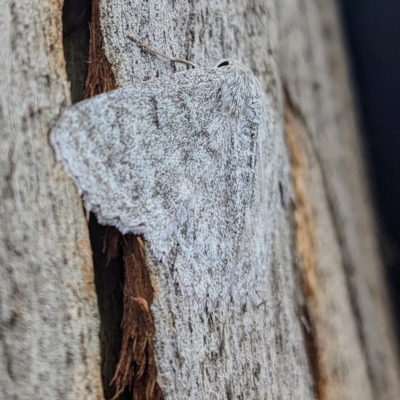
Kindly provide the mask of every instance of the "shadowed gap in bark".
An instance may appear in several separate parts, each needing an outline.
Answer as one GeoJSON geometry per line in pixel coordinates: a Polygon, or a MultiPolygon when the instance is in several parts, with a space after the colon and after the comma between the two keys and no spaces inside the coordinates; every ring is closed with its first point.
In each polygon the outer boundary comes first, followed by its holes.
{"type": "MultiPolygon", "coordinates": [[[[125,400],[131,399],[162,400],[163,395],[157,383],[157,372],[154,355],[153,340],[155,330],[150,308],[154,294],[145,262],[145,254],[144,243],[141,238],[133,235],[122,236],[115,228],[98,225],[95,215],[90,214],[89,230],[93,255],[96,288],[100,313],[101,325],[100,335],[102,359],[102,378],[105,398],[125,400]]],[[[71,83],[71,95],[73,103],[112,90],[116,88],[115,80],[109,63],[104,54],[99,14],[99,0],[90,1],[66,0],[63,9],[63,23],[64,45],[68,77],[71,83]]]]}
{"type": "MultiPolygon", "coordinates": [[[[104,239],[106,235],[107,228],[98,224],[95,216],[90,214],[89,229],[94,265],[96,292],[97,292],[101,324],[99,335],[100,335],[102,364],[101,368],[104,394],[105,399],[111,399],[116,393],[116,387],[110,384],[115,372],[121,350],[122,336],[123,296],[124,274],[122,252],[117,249],[117,253],[112,260],[108,260],[104,248],[104,239]]],[[[90,25],[92,13],[92,0],[65,0],[63,8],[63,42],[67,73],[70,84],[72,104],[99,93],[87,93],[87,85],[90,35],[90,25]]],[[[127,391],[121,394],[119,399],[127,400],[132,398],[132,394],[127,391]]]]}

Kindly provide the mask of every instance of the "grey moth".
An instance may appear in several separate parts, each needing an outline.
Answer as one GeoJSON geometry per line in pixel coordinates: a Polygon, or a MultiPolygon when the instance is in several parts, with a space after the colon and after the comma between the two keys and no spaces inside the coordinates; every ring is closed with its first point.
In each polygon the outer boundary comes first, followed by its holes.
{"type": "Polygon", "coordinates": [[[161,267],[173,256],[168,268],[184,294],[193,297],[198,309],[213,308],[220,302],[228,300],[232,296],[247,297],[251,263],[244,255],[252,252],[253,243],[249,219],[255,202],[255,173],[258,160],[258,138],[263,110],[260,85],[251,71],[233,60],[225,60],[213,68],[199,68],[176,73],[169,77],[162,77],[115,90],[78,103],[65,110],[52,130],[50,138],[56,155],[75,184],[87,210],[94,212],[101,224],[116,226],[122,233],[143,234],[151,253],[161,267]]]}

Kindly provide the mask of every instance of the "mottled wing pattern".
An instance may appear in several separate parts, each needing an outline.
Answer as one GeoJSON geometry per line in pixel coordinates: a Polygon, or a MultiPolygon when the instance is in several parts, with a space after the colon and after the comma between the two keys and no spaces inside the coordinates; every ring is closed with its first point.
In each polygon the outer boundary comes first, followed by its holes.
{"type": "Polygon", "coordinates": [[[66,110],[52,131],[51,140],[57,156],[75,183],[87,209],[95,213],[100,223],[115,226],[123,233],[144,234],[155,257],[162,260],[175,248],[174,275],[184,293],[195,296],[197,304],[211,306],[230,293],[230,277],[235,264],[245,222],[245,216],[253,200],[254,178],[257,150],[257,137],[262,109],[259,85],[252,72],[237,64],[219,68],[195,69],[116,90],[79,103],[66,110]]]}

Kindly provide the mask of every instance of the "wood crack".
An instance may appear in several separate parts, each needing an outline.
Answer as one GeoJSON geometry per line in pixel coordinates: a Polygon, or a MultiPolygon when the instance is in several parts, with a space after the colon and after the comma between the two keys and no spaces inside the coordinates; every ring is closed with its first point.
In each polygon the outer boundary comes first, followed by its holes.
{"type": "MultiPolygon", "coordinates": [[[[164,398],[161,390],[157,382],[157,371],[153,343],[155,327],[150,309],[154,296],[154,292],[145,260],[145,249],[144,242],[140,237],[130,234],[124,236],[114,228],[108,227],[105,235],[103,249],[108,263],[117,257],[122,248],[125,275],[122,326],[122,344],[119,359],[112,382],[104,382],[104,385],[115,384],[116,388],[113,400],[124,394],[124,398],[131,391],[133,400],[160,400],[164,398]]],[[[84,99],[115,89],[116,83],[110,64],[105,56],[103,38],[100,25],[100,0],[94,0],[92,4],[92,20],[90,24],[90,35],[89,66],[84,95],[84,99]]]]}
{"type": "MultiPolygon", "coordinates": [[[[286,118],[290,120],[296,119],[302,126],[307,136],[311,146],[311,150],[316,161],[322,178],[324,195],[333,223],[335,236],[339,245],[347,290],[349,296],[351,309],[356,321],[356,326],[357,332],[361,345],[363,355],[366,360],[368,376],[372,383],[374,382],[374,378],[368,357],[366,341],[364,336],[362,319],[356,296],[355,291],[351,282],[351,277],[354,273],[349,256],[343,231],[341,227],[339,214],[333,200],[331,193],[329,181],[326,175],[326,170],[323,165],[320,154],[317,150],[314,138],[300,107],[295,104],[291,97],[287,86],[285,84],[286,118]]],[[[293,161],[297,156],[296,153],[304,151],[299,149],[300,143],[294,144],[295,129],[292,128],[293,122],[286,126],[287,140],[292,162],[292,168],[293,182],[295,187],[295,180],[303,178],[294,176],[301,173],[301,161],[297,160],[293,161]]],[[[299,195],[303,201],[296,205],[296,212],[299,211],[298,206],[303,207],[304,198],[305,192],[298,193],[299,185],[297,183],[298,189],[294,188],[296,196],[296,203],[299,195]]],[[[305,281],[305,294],[308,299],[310,284],[305,281]]],[[[308,232],[315,237],[308,239],[314,241],[316,236],[312,233],[314,228],[308,232]]],[[[310,261],[306,261],[300,256],[303,263],[308,266],[310,261]]],[[[314,327],[313,321],[310,321],[312,327],[314,327]]],[[[302,277],[307,281],[309,277],[302,277]]],[[[317,252],[317,246],[313,251],[317,252]]],[[[306,157],[304,154],[299,157],[306,157]]],[[[298,251],[300,251],[298,241],[298,251]]],[[[304,186],[304,182],[300,186],[304,186]]],[[[374,383],[371,387],[374,388],[374,383]]],[[[305,212],[304,210],[299,212],[305,212]]]]}
{"type": "Polygon", "coordinates": [[[296,116],[289,96],[288,91],[285,91],[285,135],[291,161],[292,174],[292,184],[296,199],[295,214],[296,234],[296,245],[300,260],[303,289],[304,295],[306,299],[306,305],[303,313],[307,323],[312,329],[304,329],[306,341],[306,346],[315,385],[315,396],[320,400],[326,399],[325,390],[328,381],[328,377],[321,363],[321,351],[317,337],[318,333],[315,319],[313,315],[313,309],[318,308],[318,298],[317,294],[318,290],[318,262],[316,257],[317,249],[317,245],[314,222],[310,203],[309,203],[305,187],[305,173],[307,168],[305,155],[297,136],[295,121],[296,116]]]}

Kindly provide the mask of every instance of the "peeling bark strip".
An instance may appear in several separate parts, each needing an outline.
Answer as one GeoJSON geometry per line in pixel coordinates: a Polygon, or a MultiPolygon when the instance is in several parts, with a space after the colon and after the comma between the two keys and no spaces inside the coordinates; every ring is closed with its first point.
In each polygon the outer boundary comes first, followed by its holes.
{"type": "Polygon", "coordinates": [[[88,74],[85,86],[84,99],[90,98],[96,95],[110,91],[116,88],[115,78],[112,72],[110,63],[106,57],[103,49],[104,45],[103,35],[100,26],[100,0],[92,0],[92,18],[90,24],[90,34],[89,57],[88,64],[89,62],[88,74]]]}
{"type": "Polygon", "coordinates": [[[124,257],[125,273],[124,296],[124,310],[122,326],[123,330],[123,340],[120,357],[112,383],[116,384],[117,389],[114,399],[118,397],[126,388],[132,388],[135,400],[153,400],[163,399],[162,393],[157,382],[157,373],[154,354],[153,339],[155,332],[154,322],[150,310],[154,297],[154,291],[145,262],[145,252],[143,240],[139,237],[134,235],[121,236],[119,232],[109,227],[105,241],[105,245],[108,249],[108,255],[110,259],[117,255],[119,246],[118,239],[122,242],[124,257]]]}
{"type": "Polygon", "coordinates": [[[309,338],[310,359],[316,383],[316,392],[320,400],[341,398],[358,399],[374,399],[373,391],[364,354],[363,344],[360,340],[357,331],[356,320],[352,312],[351,302],[342,268],[340,246],[335,235],[335,226],[329,206],[328,196],[320,164],[301,110],[292,103],[290,93],[286,88],[286,136],[292,162],[292,177],[296,200],[296,209],[295,213],[297,250],[299,254],[308,321],[311,328],[309,338]]]}
{"type": "Polygon", "coordinates": [[[329,378],[323,365],[321,365],[321,353],[320,344],[317,337],[318,331],[314,318],[315,318],[314,311],[318,306],[318,264],[316,256],[317,248],[316,234],[311,207],[308,200],[305,186],[307,180],[306,175],[308,170],[307,161],[299,139],[297,130],[300,122],[296,118],[287,92],[286,91],[285,102],[285,126],[286,140],[290,156],[292,170],[291,170],[293,189],[295,197],[295,203],[296,243],[300,261],[302,281],[306,304],[305,318],[308,326],[305,330],[307,340],[306,347],[307,346],[315,384],[316,398],[320,400],[326,399],[326,388],[329,378]]]}

